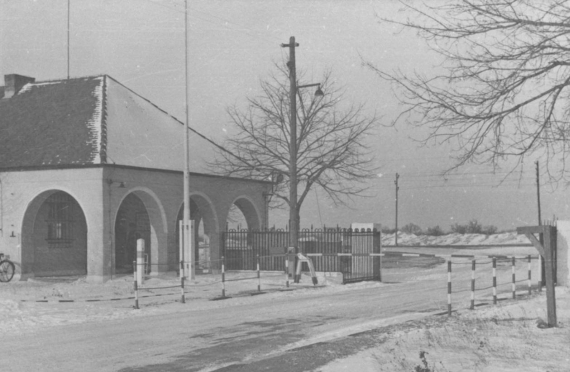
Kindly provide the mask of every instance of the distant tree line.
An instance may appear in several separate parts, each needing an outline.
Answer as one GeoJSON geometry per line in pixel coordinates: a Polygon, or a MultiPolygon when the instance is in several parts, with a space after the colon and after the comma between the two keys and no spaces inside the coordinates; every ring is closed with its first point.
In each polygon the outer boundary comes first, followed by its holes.
{"type": "MultiPolygon", "coordinates": [[[[498,228],[493,225],[488,225],[484,226],[475,219],[471,219],[468,223],[464,224],[454,223],[456,224],[451,225],[449,231],[445,231],[438,225],[428,228],[424,230],[419,226],[413,223],[409,223],[398,230],[404,233],[410,234],[421,235],[438,236],[445,235],[449,233],[468,234],[481,234],[490,235],[498,233],[498,228]]],[[[382,229],[382,233],[387,234],[391,234],[395,232],[395,229],[383,227],[382,229]]]]}

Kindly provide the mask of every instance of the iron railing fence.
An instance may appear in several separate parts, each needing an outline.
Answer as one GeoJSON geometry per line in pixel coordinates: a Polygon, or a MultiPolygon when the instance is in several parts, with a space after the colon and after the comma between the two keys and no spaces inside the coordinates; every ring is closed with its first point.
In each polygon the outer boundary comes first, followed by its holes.
{"type": "MultiPolygon", "coordinates": [[[[299,233],[299,252],[310,255],[316,271],[327,272],[342,272],[345,283],[366,280],[380,280],[380,257],[367,255],[371,253],[380,253],[380,232],[375,229],[355,229],[325,228],[323,229],[302,229],[299,233]],[[344,256],[341,254],[353,254],[344,256]]],[[[221,255],[225,257],[227,270],[256,270],[257,256],[259,255],[261,270],[284,271],[287,247],[291,246],[289,231],[274,228],[272,230],[229,230],[222,233],[222,250],[221,255]]]]}

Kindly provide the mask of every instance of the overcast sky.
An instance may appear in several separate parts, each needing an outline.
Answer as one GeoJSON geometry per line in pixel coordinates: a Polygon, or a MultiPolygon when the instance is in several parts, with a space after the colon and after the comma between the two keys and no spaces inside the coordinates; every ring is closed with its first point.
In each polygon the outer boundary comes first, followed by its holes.
{"type": "MultiPolygon", "coordinates": [[[[260,94],[259,82],[273,72],[275,63],[282,63],[288,59],[288,49],[279,47],[294,35],[300,46],[297,50],[297,68],[306,71],[307,83],[317,82],[323,71],[330,70],[337,83],[346,87],[346,102],[365,105],[365,113],[377,113],[387,125],[400,110],[389,86],[361,65],[364,59],[387,71],[398,68],[411,72],[415,70],[428,73],[437,66],[438,61],[415,34],[379,22],[378,16],[397,18],[406,16],[406,12],[397,1],[311,0],[189,0],[190,125],[219,142],[232,130],[225,108],[232,105],[244,106],[246,97],[260,94]]],[[[333,206],[324,196],[314,192],[304,206],[301,216],[302,226],[327,224],[346,226],[352,222],[374,222],[394,226],[394,175],[400,173],[399,226],[412,222],[424,227],[438,225],[447,230],[452,223],[464,223],[474,218],[486,225],[491,224],[504,228],[536,224],[537,216],[534,159],[528,159],[524,171],[501,182],[508,168],[498,170],[494,176],[490,168],[466,166],[448,177],[447,181],[438,175],[452,165],[448,147],[443,145],[421,148],[411,138],[420,138],[426,133],[402,126],[379,129],[377,137],[370,138],[382,176],[370,183],[370,197],[349,202],[351,208],[333,206]]],[[[108,74],[180,119],[184,119],[185,96],[184,75],[184,0],[71,0],[70,76],[74,77],[108,74]]],[[[15,73],[35,77],[38,81],[65,78],[67,74],[67,0],[1,0],[0,75],[15,73]]],[[[570,215],[564,185],[552,186],[546,184],[542,186],[543,218],[569,219],[570,215]]],[[[283,227],[288,214],[284,211],[272,213],[271,222],[283,227]]]]}

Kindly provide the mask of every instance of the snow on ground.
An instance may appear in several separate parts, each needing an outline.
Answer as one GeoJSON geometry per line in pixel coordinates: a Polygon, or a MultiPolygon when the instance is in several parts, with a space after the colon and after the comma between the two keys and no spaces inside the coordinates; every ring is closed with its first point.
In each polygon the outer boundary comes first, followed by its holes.
{"type": "MultiPolygon", "coordinates": [[[[181,292],[179,278],[173,274],[165,274],[158,277],[147,278],[141,288],[155,288],[139,291],[139,310],[135,309],[133,277],[129,275],[119,276],[103,284],[89,283],[82,277],[63,277],[37,278],[26,281],[16,281],[8,283],[0,283],[0,332],[32,332],[42,328],[66,324],[101,321],[180,311],[181,292]]],[[[189,307],[193,310],[234,306],[245,303],[267,301],[268,295],[253,296],[257,291],[258,280],[255,272],[226,272],[225,294],[233,299],[230,301],[210,301],[222,296],[221,275],[198,275],[194,281],[185,283],[185,297],[189,307]]],[[[273,297],[290,296],[310,296],[315,289],[310,278],[305,274],[299,284],[291,282],[288,289],[285,284],[285,274],[278,272],[261,272],[261,290],[273,297]]],[[[320,275],[318,287],[322,293],[328,292],[347,291],[354,287],[343,286],[337,277],[320,275]]],[[[360,287],[383,285],[377,282],[359,283],[360,287]]]]}
{"type": "MultiPolygon", "coordinates": [[[[490,235],[480,234],[459,234],[455,233],[439,236],[417,235],[398,232],[398,244],[401,245],[484,245],[511,244],[530,244],[525,235],[519,235],[515,232],[508,232],[490,235]]],[[[395,234],[382,234],[381,239],[383,246],[395,245],[395,234]]]]}
{"type": "MultiPolygon", "coordinates": [[[[139,292],[141,309],[137,310],[133,309],[134,303],[133,277],[129,275],[117,276],[103,284],[89,283],[82,277],[67,277],[39,278],[0,284],[0,332],[33,331],[40,328],[66,324],[100,321],[140,316],[147,314],[178,311],[175,305],[180,303],[180,279],[173,274],[165,274],[160,276],[148,278],[142,287],[149,288],[172,287],[164,289],[153,289],[139,292]]],[[[267,296],[251,296],[257,289],[258,281],[255,272],[231,272],[226,274],[226,295],[234,297],[233,301],[209,301],[222,295],[221,275],[198,275],[194,281],[186,283],[186,300],[192,303],[192,307],[198,309],[217,308],[255,301],[267,301],[267,296]]],[[[429,239],[429,244],[483,244],[528,243],[514,233],[505,233],[490,236],[469,234],[463,236],[456,234],[440,237],[431,237],[399,234],[399,243],[404,244],[425,244],[429,239]]],[[[310,278],[306,277],[300,284],[290,284],[293,291],[285,292],[285,275],[280,272],[262,272],[261,289],[273,296],[300,296],[309,295],[313,289],[310,278]]],[[[417,267],[398,266],[396,271],[382,271],[386,274],[385,280],[413,281],[419,273],[417,267]]],[[[341,278],[332,276],[319,277],[319,290],[324,293],[349,290],[355,287],[340,284],[341,278]]],[[[532,248],[502,248],[500,254],[536,254],[532,248]]],[[[443,248],[430,248],[430,253],[443,254],[459,253],[458,250],[443,248]]],[[[476,254],[496,254],[496,249],[479,249],[476,254]]],[[[383,237],[384,244],[394,237],[392,235],[383,237]]],[[[359,286],[380,285],[382,283],[363,283],[359,286]]],[[[388,250],[411,250],[404,247],[399,247],[388,250]]],[[[460,252],[471,254],[463,249],[460,252]]],[[[438,276],[444,273],[432,274],[438,276]]]]}
{"type": "MultiPolygon", "coordinates": [[[[340,277],[320,276],[317,290],[305,274],[300,284],[290,283],[290,289],[285,287],[285,275],[281,272],[261,272],[261,290],[267,293],[262,296],[252,296],[257,290],[258,280],[255,272],[230,272],[226,274],[225,292],[232,300],[211,301],[222,294],[221,275],[198,275],[194,281],[186,283],[186,305],[180,304],[180,279],[173,274],[150,277],[144,283],[143,288],[172,287],[140,291],[140,309],[134,309],[133,277],[129,275],[118,276],[102,284],[89,283],[82,277],[40,278],[0,284],[0,330],[4,335],[36,331],[61,325],[131,318],[155,314],[170,314],[182,311],[215,309],[247,304],[262,304],[279,298],[312,296],[315,290],[330,294],[391,285],[377,282],[363,282],[347,286],[340,284],[340,277]]],[[[426,360],[432,371],[477,370],[485,371],[538,370],[560,371],[561,357],[570,342],[570,293],[566,290],[557,288],[558,315],[562,328],[545,330],[536,327],[536,319],[545,317],[544,295],[513,303],[502,303],[497,307],[479,307],[475,312],[460,310],[459,315],[417,322],[418,326],[413,329],[406,327],[389,334],[380,346],[326,366],[321,371],[332,372],[349,370],[368,371],[411,371],[417,366],[423,366],[419,356],[420,351],[427,351],[426,360]]],[[[383,262],[383,277],[386,282],[415,282],[419,291],[435,285],[442,288],[442,300],[444,295],[446,273],[442,262],[430,258],[419,266],[408,259],[383,262]]],[[[486,254],[517,255],[536,254],[533,247],[481,248],[468,249],[391,247],[387,250],[422,251],[438,254],[486,254]]],[[[431,240],[431,244],[442,245],[452,243],[457,245],[478,244],[529,244],[512,232],[493,236],[446,236],[431,240]]],[[[454,265],[454,289],[467,291],[470,284],[470,265],[460,259],[454,265]]],[[[488,287],[489,260],[481,260],[477,274],[477,287],[488,287]]],[[[509,286],[510,270],[506,263],[498,266],[502,287],[509,286]]],[[[411,244],[424,238],[411,235],[399,235],[399,244],[411,244]]],[[[526,265],[520,265],[517,278],[525,278],[526,265]]]]}
{"type": "Polygon", "coordinates": [[[357,371],[361,372],[396,371],[485,371],[492,372],[536,371],[565,372],[569,370],[570,362],[570,290],[566,288],[556,287],[558,328],[545,328],[546,312],[546,298],[544,292],[540,295],[536,294],[530,299],[523,301],[501,303],[497,306],[481,307],[474,311],[462,310],[450,318],[446,317],[429,318],[384,334],[376,347],[358,353],[346,358],[333,361],[317,370],[323,372],[357,371]],[[425,362],[420,357],[423,352],[425,362]]]}

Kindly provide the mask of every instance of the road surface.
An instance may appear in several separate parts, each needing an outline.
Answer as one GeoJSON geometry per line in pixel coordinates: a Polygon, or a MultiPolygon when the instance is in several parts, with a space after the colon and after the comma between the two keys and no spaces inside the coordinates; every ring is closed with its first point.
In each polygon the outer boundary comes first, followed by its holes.
{"type": "MultiPolygon", "coordinates": [[[[427,269],[406,268],[393,275],[386,272],[383,283],[350,284],[339,289],[319,288],[269,293],[256,296],[226,299],[221,301],[195,300],[185,304],[175,303],[166,306],[166,311],[122,319],[86,322],[81,324],[49,327],[32,332],[10,335],[2,339],[3,370],[22,371],[244,371],[266,370],[302,371],[364,347],[372,347],[375,335],[366,330],[377,329],[447,310],[446,264],[439,263],[427,269]],[[318,348],[320,358],[313,358],[311,348],[318,348]],[[361,339],[347,336],[361,333],[361,339]],[[292,370],[287,364],[296,366],[292,370]]],[[[470,266],[465,265],[455,274],[458,286],[468,288],[470,266]]],[[[469,303],[469,291],[454,293],[454,301],[465,308],[469,303]]]]}

